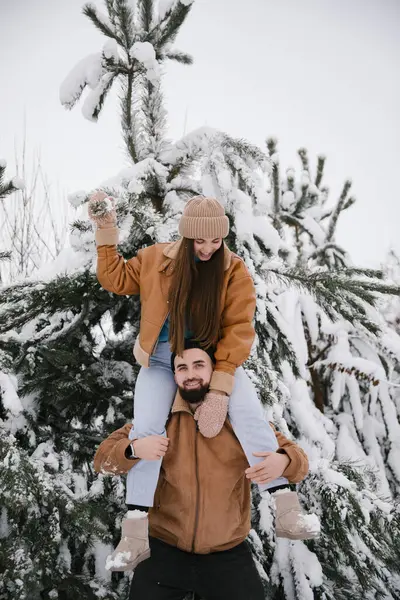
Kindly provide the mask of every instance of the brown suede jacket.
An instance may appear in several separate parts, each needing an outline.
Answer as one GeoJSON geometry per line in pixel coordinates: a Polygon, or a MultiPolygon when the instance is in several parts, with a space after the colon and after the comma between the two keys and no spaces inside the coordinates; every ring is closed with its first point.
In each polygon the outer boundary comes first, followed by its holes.
{"type": "MultiPolygon", "coordinates": [[[[205,438],[197,431],[196,424],[189,406],[177,395],[167,427],[167,435],[170,440],[169,447],[163,461],[155,497],[154,506],[149,513],[150,535],[185,551],[202,554],[229,549],[241,543],[247,536],[250,530],[251,505],[250,484],[244,473],[249,464],[228,420],[218,436],[210,439],[205,438]]],[[[140,459],[126,459],[126,451],[130,443],[128,436],[132,425],[128,424],[114,432],[99,446],[94,459],[95,470],[100,473],[126,474],[140,459]]],[[[290,462],[283,476],[293,483],[301,481],[308,474],[308,459],[303,449],[276,431],[280,451],[288,455],[290,462]]]]}
{"type": "MultiPolygon", "coordinates": [[[[98,247],[97,276],[102,288],[120,295],[140,294],[141,306],[140,332],[135,344],[134,355],[139,364],[145,367],[149,367],[149,360],[169,311],[168,304],[168,293],[175,260],[181,241],[168,244],[155,244],[139,251],[137,255],[127,261],[117,252],[116,243],[118,236],[118,228],[100,229],[95,233],[98,247]]],[[[217,345],[215,354],[216,364],[210,385],[211,389],[222,391],[230,395],[233,387],[235,369],[248,359],[255,334],[252,323],[256,304],[256,297],[254,283],[243,261],[225,246],[225,274],[222,295],[222,321],[221,338],[217,345]]]]}

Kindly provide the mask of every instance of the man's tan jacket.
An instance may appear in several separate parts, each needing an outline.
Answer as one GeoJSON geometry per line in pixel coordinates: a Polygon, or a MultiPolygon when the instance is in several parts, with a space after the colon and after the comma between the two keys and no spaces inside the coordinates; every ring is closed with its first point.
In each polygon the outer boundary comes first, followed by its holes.
{"type": "MultiPolygon", "coordinates": [[[[250,530],[251,503],[250,484],[244,473],[249,464],[228,420],[218,436],[210,439],[204,438],[198,431],[190,407],[177,395],[167,427],[167,435],[170,441],[168,450],[164,458],[155,497],[154,507],[149,512],[150,535],[186,551],[202,554],[229,549],[241,543],[247,536],[250,530]]],[[[113,433],[99,446],[94,459],[95,471],[104,473],[125,474],[138,462],[125,457],[130,443],[128,436],[132,425],[128,424],[113,433]]],[[[291,460],[283,475],[291,482],[300,482],[308,473],[308,459],[303,449],[275,431],[279,446],[278,452],[285,452],[291,460]]]]}

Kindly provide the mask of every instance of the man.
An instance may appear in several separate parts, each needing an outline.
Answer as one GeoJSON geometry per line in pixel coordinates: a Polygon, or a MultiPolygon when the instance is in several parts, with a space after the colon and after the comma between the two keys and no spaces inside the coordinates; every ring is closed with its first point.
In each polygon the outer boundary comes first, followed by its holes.
{"type": "MultiPolygon", "coordinates": [[[[276,431],[279,448],[277,452],[256,454],[265,458],[250,469],[244,453],[227,419],[219,435],[214,438],[204,438],[198,431],[193,415],[207,392],[213,370],[212,355],[192,344],[181,356],[173,356],[172,363],[178,390],[167,427],[167,437],[150,436],[132,441],[128,438],[131,425],[126,425],[109,436],[98,448],[94,461],[95,471],[116,474],[126,474],[140,459],[153,460],[164,458],[153,507],[149,512],[151,557],[136,567],[131,587],[130,600],[183,600],[188,592],[195,592],[205,600],[264,600],[263,587],[246,541],[250,528],[250,510],[251,506],[250,481],[266,484],[282,475],[292,482],[299,482],[308,472],[308,460],[301,448],[276,431]]],[[[289,506],[289,510],[297,511],[297,506],[289,506]]]]}

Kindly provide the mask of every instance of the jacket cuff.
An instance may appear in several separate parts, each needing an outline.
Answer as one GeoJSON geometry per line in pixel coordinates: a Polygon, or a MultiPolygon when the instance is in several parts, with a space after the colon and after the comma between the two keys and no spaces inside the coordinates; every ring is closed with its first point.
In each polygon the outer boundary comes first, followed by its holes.
{"type": "Polygon", "coordinates": [[[297,483],[303,479],[305,475],[304,476],[301,472],[302,461],[295,449],[292,453],[290,446],[289,448],[279,448],[276,452],[285,454],[289,457],[290,461],[282,476],[286,478],[289,482],[293,483],[297,483]],[[303,475],[299,477],[300,472],[303,475]]]}
{"type": "Polygon", "coordinates": [[[95,234],[96,244],[97,246],[108,245],[117,245],[119,240],[119,231],[118,227],[112,227],[110,228],[100,228],[96,230],[95,234]]]}
{"type": "Polygon", "coordinates": [[[114,448],[115,454],[114,453],[115,462],[118,468],[120,474],[125,474],[134,466],[139,462],[140,458],[134,459],[128,459],[125,454],[127,449],[131,443],[131,439],[123,439],[118,442],[114,448]]]}
{"type": "Polygon", "coordinates": [[[221,371],[214,371],[210,383],[210,390],[225,392],[229,397],[233,391],[234,381],[234,375],[221,371]]]}

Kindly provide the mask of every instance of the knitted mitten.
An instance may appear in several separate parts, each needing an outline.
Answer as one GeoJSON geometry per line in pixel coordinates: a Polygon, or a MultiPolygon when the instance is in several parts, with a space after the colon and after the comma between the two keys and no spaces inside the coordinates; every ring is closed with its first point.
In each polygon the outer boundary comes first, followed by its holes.
{"type": "Polygon", "coordinates": [[[209,438],[215,437],[221,431],[227,416],[229,397],[223,394],[216,393],[211,391],[206,394],[205,398],[199,407],[195,410],[194,418],[198,423],[198,427],[203,436],[209,438]]]}
{"type": "Polygon", "coordinates": [[[98,228],[106,229],[107,228],[115,227],[117,223],[115,207],[114,206],[114,199],[109,197],[103,191],[98,191],[90,197],[88,205],[88,213],[90,218],[98,228]]]}

